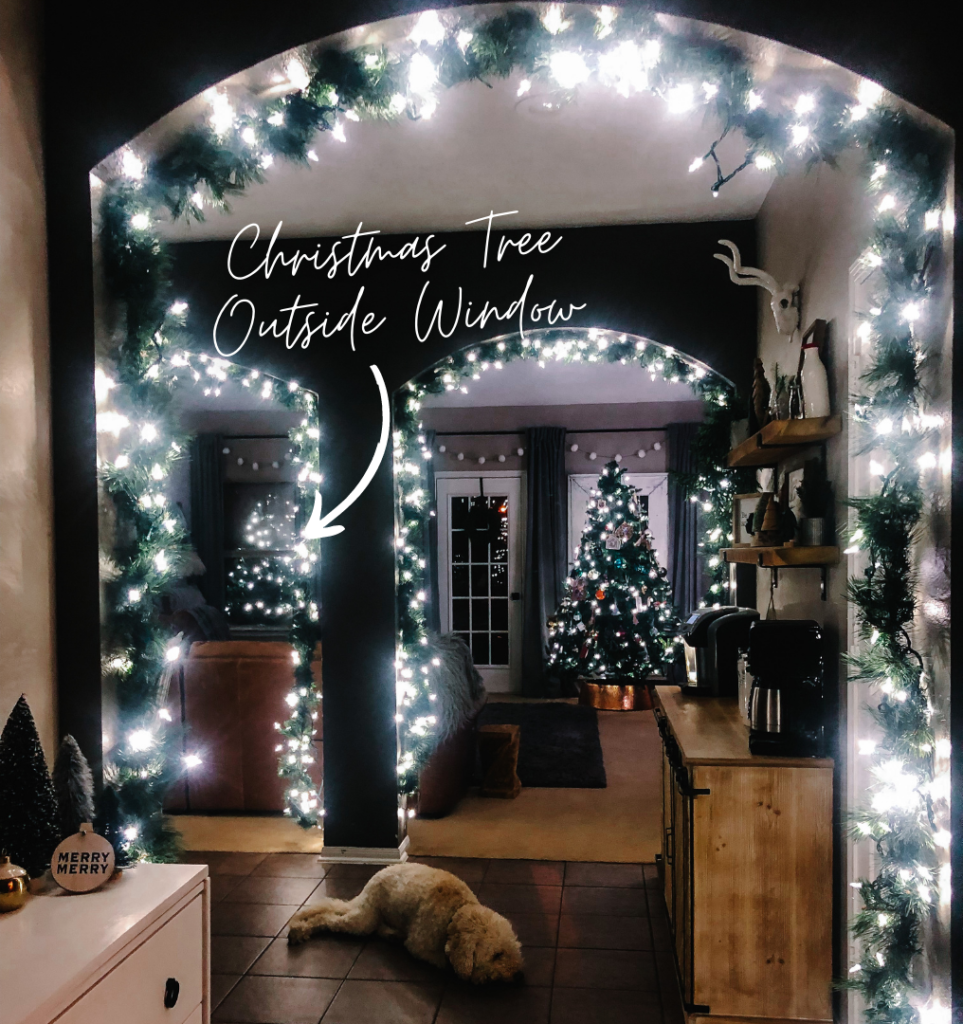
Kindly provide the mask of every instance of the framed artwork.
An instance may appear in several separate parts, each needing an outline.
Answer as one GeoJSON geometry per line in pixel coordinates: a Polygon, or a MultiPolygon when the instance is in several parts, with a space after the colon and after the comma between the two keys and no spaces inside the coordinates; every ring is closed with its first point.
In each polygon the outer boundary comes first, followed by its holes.
{"type": "Polygon", "coordinates": [[[755,493],[738,494],[733,496],[733,527],[732,532],[733,536],[732,547],[749,547],[751,542],[751,536],[746,528],[746,520],[749,515],[754,512],[761,495],[760,491],[755,493]]]}

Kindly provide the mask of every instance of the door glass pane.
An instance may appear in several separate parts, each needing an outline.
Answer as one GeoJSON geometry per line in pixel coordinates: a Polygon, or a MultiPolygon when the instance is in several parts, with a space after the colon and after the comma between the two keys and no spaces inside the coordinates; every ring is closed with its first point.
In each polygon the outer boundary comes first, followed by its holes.
{"type": "Polygon", "coordinates": [[[454,530],[463,530],[467,527],[468,498],[460,496],[451,498],[451,528],[454,530]]]}
{"type": "Polygon", "coordinates": [[[469,601],[466,599],[454,599],[452,602],[452,629],[456,631],[459,630],[467,630],[470,628],[469,607],[469,601]]]}
{"type": "Polygon", "coordinates": [[[463,531],[452,531],[451,538],[452,563],[467,563],[469,558],[469,545],[467,533],[463,531]]]}
{"type": "Polygon", "coordinates": [[[476,665],[486,665],[490,664],[489,657],[489,634],[486,632],[471,633],[471,645],[473,660],[476,665]]]}
{"type": "Polygon", "coordinates": [[[487,599],[472,599],[471,605],[472,619],[472,631],[487,631],[489,628],[489,603],[487,599]]]}
{"type": "Polygon", "coordinates": [[[464,637],[469,644],[475,664],[483,666],[507,666],[509,662],[509,604],[508,600],[509,508],[507,495],[475,496],[449,496],[449,550],[453,553],[450,570],[451,629],[464,637]],[[484,516],[479,523],[479,513],[486,509],[492,514],[488,522],[491,530],[485,531],[484,516]]]}
{"type": "Polygon", "coordinates": [[[489,590],[489,565],[471,565],[471,597],[487,597],[489,590]]]}
{"type": "Polygon", "coordinates": [[[452,567],[451,578],[451,589],[452,597],[469,597],[469,567],[466,565],[456,565],[452,567]]]}

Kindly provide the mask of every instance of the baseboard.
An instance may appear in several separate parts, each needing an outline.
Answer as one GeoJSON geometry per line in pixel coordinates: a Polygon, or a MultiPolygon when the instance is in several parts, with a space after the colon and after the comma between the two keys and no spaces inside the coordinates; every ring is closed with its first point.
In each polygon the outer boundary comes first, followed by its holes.
{"type": "Polygon", "coordinates": [[[332,847],[325,844],[322,848],[318,858],[322,861],[336,863],[361,864],[379,864],[388,865],[406,862],[408,855],[409,837],[405,836],[404,840],[397,848],[389,847],[332,847]]]}

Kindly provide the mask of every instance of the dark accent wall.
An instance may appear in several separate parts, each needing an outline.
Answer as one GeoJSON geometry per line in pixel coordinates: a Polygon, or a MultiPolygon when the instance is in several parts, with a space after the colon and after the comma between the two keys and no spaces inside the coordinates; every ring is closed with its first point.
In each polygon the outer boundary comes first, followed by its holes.
{"type": "MultiPolygon", "coordinates": [[[[560,229],[561,241],[549,254],[507,258],[481,269],[485,232],[438,233],[431,247],[447,247],[424,273],[420,261],[380,262],[350,278],[340,272],[333,282],[309,267],[238,282],[227,273],[228,242],[198,242],[173,246],[176,295],[190,304],[190,324],[203,349],[214,355],[212,328],[222,306],[236,293],[254,303],[258,318],[270,321],[300,295],[300,303],[319,302],[317,316],[329,310],[333,320],[350,308],[363,284],[363,308],[389,320],[369,338],[358,334],[353,352],[346,331],[327,339],[317,336],[306,350],[254,332],[235,361],[298,382],[320,394],[325,505],[330,508],[352,489],[371,458],[380,430],[379,397],[369,366],[376,363],[392,391],[451,351],[514,329],[514,321],[419,342],[413,327],[417,298],[427,280],[431,297],[444,298],[447,319],[462,287],[476,310],[487,300],[504,310],[522,293],[532,273],[531,301],[585,304],[568,322],[571,326],[604,327],[652,338],[698,358],[744,384],[749,378],[756,342],[756,302],[751,290],[734,287],[713,256],[719,236],[734,239],[750,264],[755,256],[754,222],[739,222],[560,229]]],[[[347,846],[384,846],[396,843],[395,750],[395,643],[393,513],[390,461],[385,458],[372,485],[343,517],[346,532],[324,543],[321,577],[324,675],[326,842],[347,846]]],[[[332,239],[280,239],[274,252],[327,252],[332,239]]],[[[262,241],[234,261],[235,270],[256,266],[265,254],[273,225],[262,225],[262,241]]],[[[385,249],[397,252],[413,235],[380,238],[385,249]]],[[[226,336],[218,333],[223,353],[233,350],[244,332],[226,336]]]]}

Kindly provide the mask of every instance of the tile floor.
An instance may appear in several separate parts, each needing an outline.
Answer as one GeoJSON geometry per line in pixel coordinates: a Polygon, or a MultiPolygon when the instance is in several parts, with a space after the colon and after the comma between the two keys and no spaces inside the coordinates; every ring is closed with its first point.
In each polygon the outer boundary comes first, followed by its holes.
{"type": "Polygon", "coordinates": [[[378,939],[323,936],[295,948],[286,943],[286,923],[297,909],[321,895],[351,898],[377,868],[346,865],[325,866],[309,854],[190,853],[185,861],[208,864],[212,877],[212,957],[213,1021],[217,1024],[543,1024],[681,1024],[683,1017],[675,978],[667,924],[653,865],[437,858],[411,858],[451,871],[464,879],[483,902],[511,920],[524,945],[525,983],[478,988],[414,959],[400,946],[378,939]]]}

